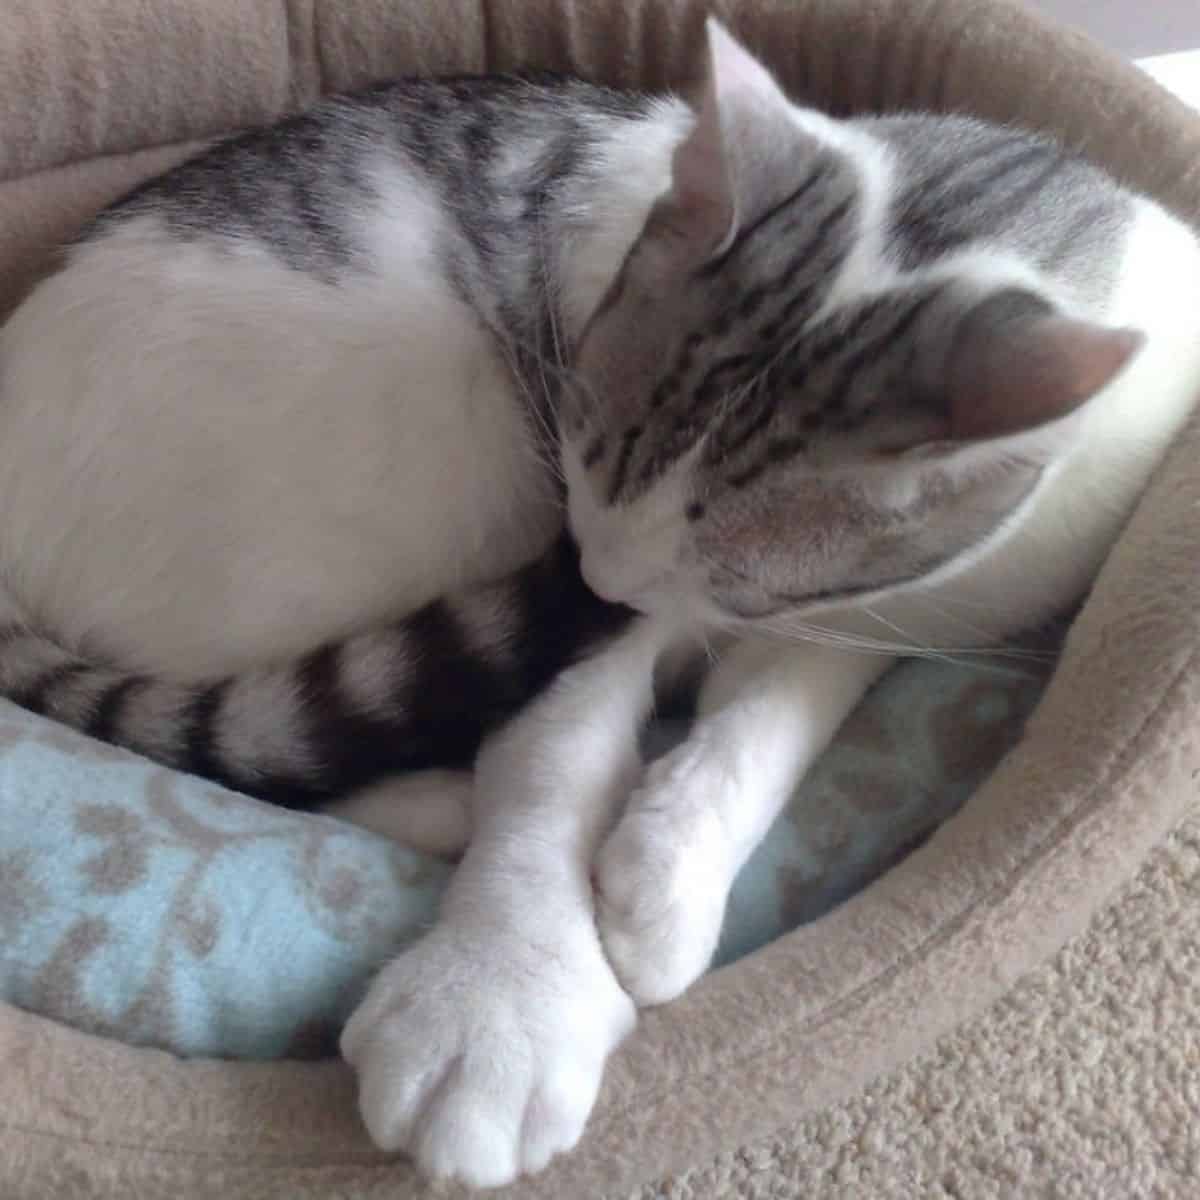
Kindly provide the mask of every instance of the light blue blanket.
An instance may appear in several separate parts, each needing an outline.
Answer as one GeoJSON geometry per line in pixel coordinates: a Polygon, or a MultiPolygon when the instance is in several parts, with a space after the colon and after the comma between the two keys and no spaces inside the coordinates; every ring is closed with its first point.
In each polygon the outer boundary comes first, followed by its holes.
{"type": "MultiPolygon", "coordinates": [[[[451,868],[335,820],[278,810],[109,748],[0,701],[0,998],[90,1031],[193,1055],[261,1058],[329,1052],[336,1027],[356,1002],[375,966],[429,924],[451,868]]],[[[1015,740],[1043,685],[1046,670],[912,661],[886,677],[849,721],[736,882],[718,958],[726,963],[823,912],[875,877],[957,808],[1015,740]]]]}

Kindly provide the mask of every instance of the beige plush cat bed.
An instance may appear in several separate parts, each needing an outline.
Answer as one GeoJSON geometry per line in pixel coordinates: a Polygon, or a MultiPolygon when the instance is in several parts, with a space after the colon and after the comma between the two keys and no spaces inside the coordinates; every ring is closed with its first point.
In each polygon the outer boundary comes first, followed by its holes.
{"type": "MultiPolygon", "coordinates": [[[[614,1196],[825,1106],[914,1055],[1002,992],[1074,934],[1187,810],[1200,774],[1200,474],[1200,429],[1194,421],[1152,485],[1073,630],[1056,676],[1020,744],[961,813],[897,869],[826,918],[705,979],[680,1002],[649,1014],[613,1062],[584,1144],[545,1174],[505,1193],[529,1198],[614,1196]]],[[[1001,0],[573,0],[212,0],[190,5],[171,0],[8,0],[0,35],[0,298],[7,309],[47,264],[51,249],[106,200],[185,154],[189,140],[272,118],[332,91],[397,73],[539,66],[574,69],[616,84],[684,83],[704,11],[717,9],[801,98],[837,111],[907,106],[954,108],[1048,128],[1190,219],[1200,219],[1200,122],[1142,76],[1001,0]]],[[[0,1012],[0,1193],[5,1197],[403,1197],[425,1193],[408,1166],[375,1153],[358,1123],[350,1073],[338,1063],[255,1065],[191,1062],[95,1039],[10,1008],[0,1012]]]]}

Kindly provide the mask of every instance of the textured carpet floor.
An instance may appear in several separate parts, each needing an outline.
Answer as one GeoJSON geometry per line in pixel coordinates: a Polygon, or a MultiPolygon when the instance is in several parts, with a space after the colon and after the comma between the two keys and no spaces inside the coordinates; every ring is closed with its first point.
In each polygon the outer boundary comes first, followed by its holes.
{"type": "Polygon", "coordinates": [[[1077,1200],[1174,1200],[1200,1196],[1200,807],[1147,861],[1138,877],[1059,956],[1024,980],[996,1007],[941,1042],[933,1055],[876,1084],[861,1095],[765,1140],[635,1193],[633,1200],[875,1200],[991,1200],[1077,1200]]]}

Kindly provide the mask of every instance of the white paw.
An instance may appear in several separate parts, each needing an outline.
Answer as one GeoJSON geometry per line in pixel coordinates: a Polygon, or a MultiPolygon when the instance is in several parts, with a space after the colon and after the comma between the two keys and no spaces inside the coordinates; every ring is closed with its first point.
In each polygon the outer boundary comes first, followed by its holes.
{"type": "Polygon", "coordinates": [[[594,1103],[608,1055],[633,1027],[636,1010],[618,985],[588,922],[560,937],[555,929],[543,949],[511,928],[464,927],[462,923],[443,923],[381,972],[343,1032],[341,1052],[358,1073],[360,1110],[373,1140],[383,1149],[408,1152],[426,1174],[479,1187],[499,1186],[545,1166],[553,1156],[576,1145],[594,1103]]]}
{"type": "Polygon", "coordinates": [[[716,949],[732,877],[726,833],[713,806],[706,803],[703,788],[706,771],[688,771],[688,756],[671,755],[650,767],[645,784],[632,796],[626,813],[599,853],[595,871],[597,918],[603,944],[621,984],[641,1007],[663,1003],[679,995],[706,970],[716,949]]]}

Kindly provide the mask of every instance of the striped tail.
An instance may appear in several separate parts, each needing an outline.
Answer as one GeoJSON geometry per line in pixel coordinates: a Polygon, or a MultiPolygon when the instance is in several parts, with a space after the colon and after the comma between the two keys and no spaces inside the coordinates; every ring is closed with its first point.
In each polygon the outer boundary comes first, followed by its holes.
{"type": "Polygon", "coordinates": [[[87,662],[38,634],[17,626],[0,631],[0,692],[25,708],[170,766],[287,807],[308,809],[345,795],[384,775],[420,768],[469,765],[484,735],[501,724],[571,663],[629,623],[633,611],[599,600],[581,581],[576,548],[565,533],[544,557],[495,584],[432,603],[399,621],[327,644],[298,659],[199,684],[176,683],[87,662]]]}

